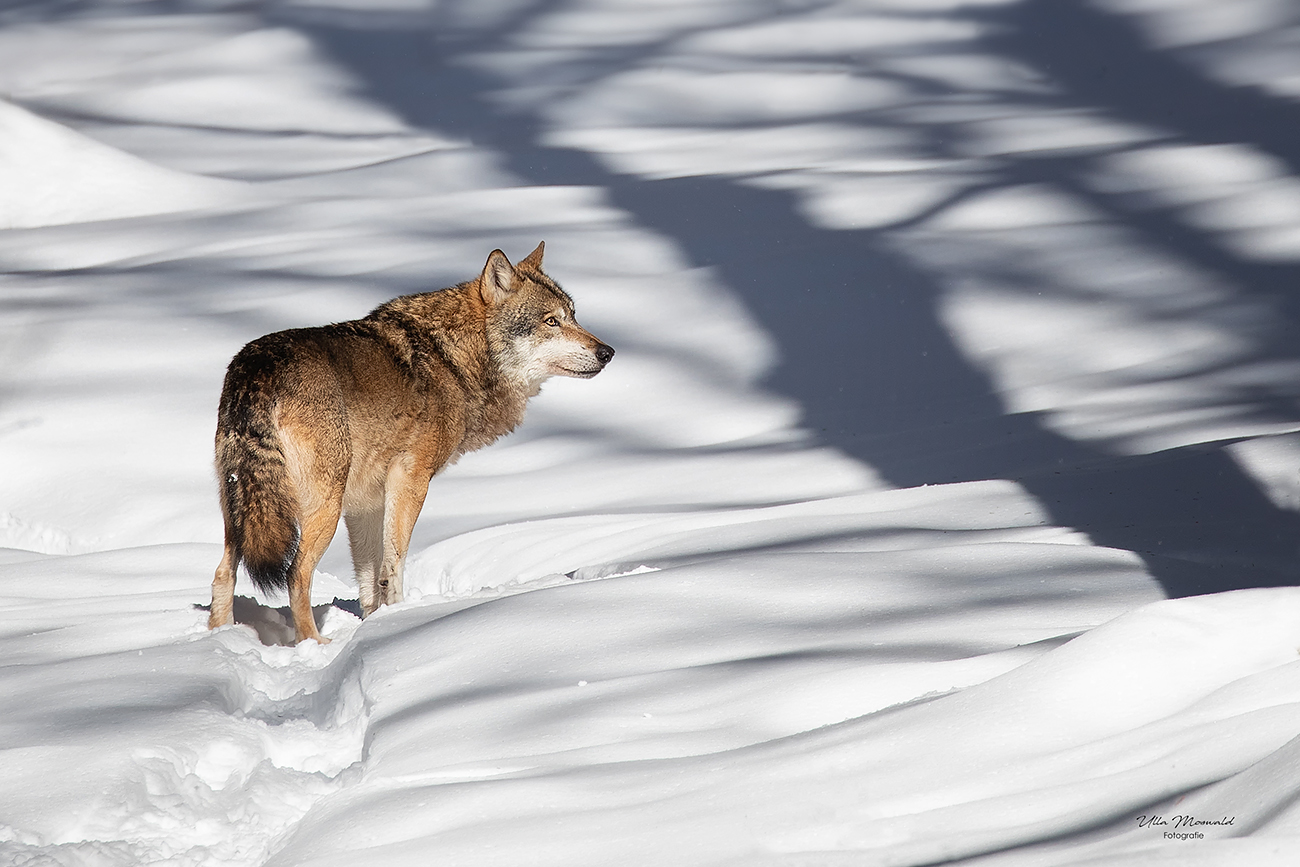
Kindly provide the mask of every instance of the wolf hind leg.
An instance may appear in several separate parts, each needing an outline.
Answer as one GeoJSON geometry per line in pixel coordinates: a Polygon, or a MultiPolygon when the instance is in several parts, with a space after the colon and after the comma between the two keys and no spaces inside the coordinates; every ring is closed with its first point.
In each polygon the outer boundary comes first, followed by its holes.
{"type": "Polygon", "coordinates": [[[311,605],[311,589],[314,571],[336,532],[341,515],[350,454],[344,434],[345,426],[325,413],[319,413],[308,422],[282,417],[279,423],[279,433],[284,449],[287,471],[300,511],[300,527],[299,544],[288,574],[289,601],[297,642],[313,639],[322,644],[328,643],[318,632],[311,605]]]}
{"type": "Polygon", "coordinates": [[[369,616],[387,599],[379,593],[379,579],[383,556],[383,509],[382,504],[365,511],[348,511],[344,515],[358,588],[360,605],[364,616],[369,616]]]}
{"type": "Polygon", "coordinates": [[[302,532],[302,540],[289,577],[290,606],[297,642],[313,639],[322,644],[329,643],[318,632],[311,604],[311,588],[314,570],[329,545],[337,528],[341,510],[337,503],[322,506],[304,518],[302,532]]]}
{"type": "Polygon", "coordinates": [[[236,554],[234,546],[226,540],[223,556],[217,568],[212,584],[212,597],[208,625],[209,629],[233,624],[233,601],[236,578],[236,554]]]}

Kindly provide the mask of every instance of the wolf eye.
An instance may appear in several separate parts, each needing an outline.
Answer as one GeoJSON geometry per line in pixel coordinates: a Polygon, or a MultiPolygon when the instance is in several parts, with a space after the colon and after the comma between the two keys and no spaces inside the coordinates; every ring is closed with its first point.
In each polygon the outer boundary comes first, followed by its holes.
{"type": "Polygon", "coordinates": [[[551,316],[544,319],[544,324],[553,327],[559,327],[560,324],[556,316],[551,316]]]}

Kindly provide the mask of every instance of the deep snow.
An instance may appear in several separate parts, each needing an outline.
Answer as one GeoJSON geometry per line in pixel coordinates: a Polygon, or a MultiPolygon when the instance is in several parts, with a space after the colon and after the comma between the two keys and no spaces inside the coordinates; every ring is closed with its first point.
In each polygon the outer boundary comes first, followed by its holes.
{"type": "Polygon", "coordinates": [[[1300,592],[1294,588],[1300,450],[1291,284],[1300,247],[1300,154],[1275,130],[1295,112],[1294,16],[1278,3],[891,0],[833,3],[295,1],[241,6],[197,1],[177,8],[127,3],[18,6],[0,14],[0,796],[0,863],[17,865],[510,864],[562,865],[1285,864],[1300,847],[1300,592]],[[520,431],[435,478],[411,548],[408,601],[360,622],[341,537],[322,564],[314,595],[330,644],[292,646],[282,606],[241,582],[236,626],[208,633],[203,609],[221,541],[209,455],[223,365],[244,342],[268,331],[360,316],[383,299],[472,277],[494,246],[517,258],[540,241],[585,325],[619,350],[600,378],[548,383],[520,431]],[[1100,41],[1125,84],[1090,75],[1069,34],[1100,41]]]}

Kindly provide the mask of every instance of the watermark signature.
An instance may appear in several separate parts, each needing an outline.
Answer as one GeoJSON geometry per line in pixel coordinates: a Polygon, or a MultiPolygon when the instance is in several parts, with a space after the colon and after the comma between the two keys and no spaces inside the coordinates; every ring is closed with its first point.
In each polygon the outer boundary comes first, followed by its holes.
{"type": "Polygon", "coordinates": [[[1188,814],[1181,814],[1167,817],[1160,815],[1140,815],[1134,818],[1139,828],[1151,828],[1161,830],[1164,838],[1174,840],[1196,840],[1205,839],[1205,833],[1201,829],[1230,827],[1235,825],[1236,816],[1224,816],[1213,818],[1204,818],[1188,814]]]}

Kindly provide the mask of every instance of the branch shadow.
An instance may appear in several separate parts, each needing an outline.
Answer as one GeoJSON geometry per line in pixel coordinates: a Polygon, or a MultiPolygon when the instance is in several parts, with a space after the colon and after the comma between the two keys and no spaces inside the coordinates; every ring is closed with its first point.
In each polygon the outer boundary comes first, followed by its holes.
{"type": "MultiPolygon", "coordinates": [[[[1170,597],[1256,586],[1280,586],[1295,582],[1300,516],[1277,508],[1218,445],[1188,447],[1140,457],[1119,457],[1054,433],[1034,414],[1008,412],[992,381],[961,354],[937,314],[941,285],[888,245],[881,230],[827,230],[810,225],[797,211],[793,193],[755,188],[718,176],[649,180],[612,172],[584,151],[540,146],[540,121],[526,113],[505,113],[490,98],[500,83],[460,62],[480,48],[501,43],[501,32],[441,42],[423,30],[356,29],[290,21],[363,81],[370,97],[394,109],[412,124],[468,139],[503,155],[510,170],[533,183],[598,185],[643,225],[671,237],[697,266],[711,266],[745,303],[779,346],[780,361],[766,385],[801,402],[806,425],[827,443],[871,465],[889,482],[902,486],[998,478],[1017,480],[1042,502],[1055,522],[1077,528],[1102,545],[1135,551],[1170,597]]],[[[1217,116],[1217,109],[1240,98],[1147,51],[1124,26],[1069,0],[1014,5],[1002,13],[1007,35],[998,37],[995,48],[1055,73],[1071,92],[1065,98],[1178,129],[1191,139],[1223,141],[1258,135],[1258,143],[1294,164],[1300,152],[1277,135],[1275,127],[1289,125],[1294,111],[1258,99],[1217,116]],[[1127,87],[1134,78],[1149,82],[1148,89],[1127,87]]],[[[1162,218],[1107,199],[1109,211],[1164,245],[1170,239],[1201,266],[1228,272],[1235,282],[1273,293],[1296,273],[1240,263],[1222,253],[1205,254],[1205,238],[1161,223],[1162,218]]],[[[1077,160],[1037,164],[1032,171],[1077,187],[1077,160]]],[[[1280,344],[1259,351],[1294,358],[1297,352],[1280,344]]],[[[1011,173],[1001,183],[1023,182],[1011,173]]]]}

